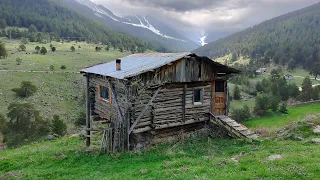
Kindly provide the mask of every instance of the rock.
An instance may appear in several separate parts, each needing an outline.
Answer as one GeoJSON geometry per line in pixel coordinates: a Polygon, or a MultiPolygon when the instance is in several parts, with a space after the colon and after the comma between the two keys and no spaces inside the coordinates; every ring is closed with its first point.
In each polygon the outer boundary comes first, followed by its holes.
{"type": "Polygon", "coordinates": [[[140,170],[141,175],[142,174],[146,174],[147,172],[147,170],[143,169],[144,170],[140,170]]]}
{"type": "Polygon", "coordinates": [[[230,158],[233,162],[238,163],[238,158],[237,157],[234,157],[230,158]]]}
{"type": "Polygon", "coordinates": [[[320,143],[320,138],[315,138],[311,140],[312,142],[316,143],[320,143]]]}
{"type": "Polygon", "coordinates": [[[53,135],[49,135],[45,138],[50,141],[53,140],[58,139],[53,135]]]}
{"type": "Polygon", "coordinates": [[[313,132],[316,134],[320,134],[320,125],[317,126],[313,128],[313,132]]]}
{"type": "Polygon", "coordinates": [[[296,135],[293,139],[296,141],[302,141],[305,140],[301,137],[296,137],[296,135]]]}
{"type": "Polygon", "coordinates": [[[270,156],[266,159],[270,161],[271,161],[279,159],[282,159],[283,157],[283,156],[279,154],[275,154],[270,156]]]}

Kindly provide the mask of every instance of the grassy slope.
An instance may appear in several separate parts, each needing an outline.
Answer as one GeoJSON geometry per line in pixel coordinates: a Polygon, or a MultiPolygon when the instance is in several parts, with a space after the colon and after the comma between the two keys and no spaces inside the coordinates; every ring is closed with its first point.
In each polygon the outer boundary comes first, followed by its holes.
{"type": "Polygon", "coordinates": [[[9,150],[0,153],[0,176],[10,173],[21,176],[26,179],[280,179],[316,179],[320,177],[320,155],[320,150],[319,145],[315,144],[305,143],[290,141],[282,141],[274,142],[266,140],[266,141],[252,143],[236,140],[210,139],[204,139],[192,138],[183,143],[160,145],[153,149],[137,154],[131,152],[110,156],[105,155],[101,156],[86,154],[79,150],[85,145],[76,138],[70,138],[48,142],[25,146],[19,149],[9,150]],[[274,154],[281,154],[283,159],[272,161],[267,161],[266,158],[274,154]],[[242,153],[238,163],[230,159],[242,153]]]}
{"type": "Polygon", "coordinates": [[[65,43],[51,42],[58,49],[54,54],[50,50],[50,44],[44,44],[30,43],[26,45],[28,54],[25,52],[18,52],[17,49],[20,45],[20,41],[1,39],[5,44],[10,55],[5,59],[0,59],[0,113],[6,114],[8,105],[12,102],[17,101],[23,101],[20,99],[15,97],[15,96],[11,89],[19,86],[22,81],[30,81],[38,87],[38,92],[33,96],[24,100],[34,103],[44,117],[52,117],[52,115],[57,114],[68,120],[77,115],[83,95],[83,82],[82,75],[78,74],[53,74],[14,72],[1,72],[1,70],[33,70],[48,71],[51,64],[55,66],[55,72],[61,72],[60,66],[65,64],[68,68],[64,71],[77,72],[84,67],[104,62],[128,55],[128,53],[122,53],[118,51],[111,50],[108,52],[104,50],[100,52],[95,52],[95,45],[82,42],[77,43],[73,42],[69,43],[65,43]],[[37,45],[41,47],[44,46],[48,49],[48,54],[44,55],[37,54],[33,54],[34,49],[37,45]],[[23,60],[21,65],[16,65],[16,58],[22,58],[23,60]],[[76,52],[71,52],[70,48],[73,44],[76,48],[76,52]],[[81,49],[77,48],[81,45],[81,49]]]}
{"type": "Polygon", "coordinates": [[[286,125],[291,122],[302,120],[305,116],[315,114],[319,114],[320,112],[320,105],[319,103],[317,104],[312,104],[299,106],[293,107],[288,108],[288,115],[282,114],[276,114],[269,116],[258,118],[251,119],[243,123],[249,127],[255,128],[257,127],[272,128],[277,128],[282,127],[286,125]]]}

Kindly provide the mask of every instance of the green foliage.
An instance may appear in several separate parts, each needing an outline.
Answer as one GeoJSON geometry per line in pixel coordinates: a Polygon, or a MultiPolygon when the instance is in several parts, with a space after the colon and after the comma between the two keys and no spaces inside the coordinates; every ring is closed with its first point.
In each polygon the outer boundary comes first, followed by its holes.
{"type": "Polygon", "coordinates": [[[17,65],[20,65],[22,63],[22,59],[18,57],[16,60],[17,65]]]}
{"type": "Polygon", "coordinates": [[[124,50],[123,46],[120,46],[119,49],[120,52],[123,52],[124,50]]]}
{"type": "Polygon", "coordinates": [[[61,65],[60,69],[63,70],[67,69],[66,68],[66,66],[65,65],[61,65]]]}
{"type": "Polygon", "coordinates": [[[51,51],[54,52],[56,51],[56,47],[51,47],[51,51]]]}
{"type": "Polygon", "coordinates": [[[27,38],[23,37],[21,39],[21,43],[24,44],[28,44],[29,42],[29,40],[27,38]]]}
{"type": "Polygon", "coordinates": [[[238,100],[240,100],[241,99],[240,90],[239,86],[236,85],[234,89],[233,95],[233,99],[238,100]]]}
{"type": "Polygon", "coordinates": [[[26,98],[33,95],[37,91],[37,87],[30,82],[28,81],[23,81],[20,86],[20,88],[15,88],[11,90],[14,91],[18,97],[26,98]]]}
{"type": "Polygon", "coordinates": [[[70,50],[73,52],[75,52],[75,47],[73,46],[71,46],[70,50]]]}
{"type": "Polygon", "coordinates": [[[26,46],[23,44],[19,46],[18,50],[21,51],[26,51],[26,46]]]}
{"type": "Polygon", "coordinates": [[[270,74],[270,77],[269,77],[273,82],[283,77],[283,73],[281,68],[276,68],[278,69],[273,69],[270,74]]]}
{"type": "Polygon", "coordinates": [[[102,48],[97,46],[95,47],[95,51],[99,52],[100,50],[101,52],[102,48]]]}
{"type": "Polygon", "coordinates": [[[246,105],[243,106],[245,107],[238,109],[234,109],[231,114],[231,117],[237,121],[239,122],[243,122],[250,118],[251,116],[250,108],[246,105]]]}
{"type": "Polygon", "coordinates": [[[13,146],[18,145],[22,143],[27,140],[28,141],[33,140],[39,137],[46,135],[49,131],[49,125],[47,121],[43,120],[41,116],[39,115],[39,111],[36,110],[33,105],[26,103],[11,103],[8,108],[9,113],[8,111],[7,117],[11,120],[7,123],[8,128],[7,133],[5,133],[6,139],[7,137],[8,142],[7,142],[9,146],[13,146]]]}
{"type": "Polygon", "coordinates": [[[49,71],[54,71],[55,67],[54,69],[54,65],[50,65],[49,69],[51,70],[49,71]]]}
{"type": "MultiPolygon", "coordinates": [[[[315,62],[312,66],[310,72],[310,74],[314,76],[314,77],[316,80],[319,74],[320,76],[320,62],[319,62],[315,62]]],[[[320,61],[320,57],[319,58],[318,56],[319,60],[320,61]]]]}
{"type": "Polygon", "coordinates": [[[85,41],[90,42],[100,42],[104,44],[109,44],[115,47],[123,46],[126,50],[133,46],[138,47],[144,50],[153,48],[150,43],[146,43],[136,38],[112,30],[105,25],[97,22],[89,18],[66,7],[59,2],[44,0],[46,1],[32,0],[24,1],[18,0],[2,1],[0,5],[2,17],[10,27],[24,27],[29,29],[27,31],[14,29],[12,38],[19,39],[22,37],[28,38],[32,42],[48,43],[52,40],[60,41],[60,37],[85,37],[85,41]]]}
{"type": "Polygon", "coordinates": [[[52,122],[51,123],[51,129],[52,133],[56,134],[60,136],[64,136],[67,132],[67,126],[61,119],[60,121],[60,117],[58,115],[54,115],[53,118],[52,122]]]}
{"type": "Polygon", "coordinates": [[[285,102],[281,103],[281,104],[279,108],[279,112],[283,113],[284,114],[288,114],[287,104],[288,103],[285,102]]]}
{"type": "Polygon", "coordinates": [[[44,55],[47,53],[47,49],[44,47],[42,47],[40,51],[41,54],[44,55]]]}
{"type": "Polygon", "coordinates": [[[302,101],[310,101],[312,97],[311,97],[313,89],[312,87],[312,83],[310,77],[308,76],[306,77],[305,77],[302,84],[302,88],[301,95],[300,97],[302,101]]]}
{"type": "Polygon", "coordinates": [[[6,58],[8,55],[7,51],[3,42],[0,41],[0,60],[2,58],[6,58]]]}
{"type": "Polygon", "coordinates": [[[75,119],[74,124],[79,127],[79,126],[83,126],[86,125],[86,115],[85,111],[80,111],[78,114],[77,118],[75,119]]]}
{"type": "Polygon", "coordinates": [[[256,96],[255,103],[254,112],[259,116],[264,116],[268,114],[269,106],[269,96],[265,94],[260,94],[256,96]]]}
{"type": "Polygon", "coordinates": [[[320,86],[318,87],[314,87],[312,92],[311,97],[313,100],[319,100],[320,98],[320,86]]]}
{"type": "Polygon", "coordinates": [[[1,114],[0,115],[0,133],[3,134],[7,133],[8,128],[7,125],[7,121],[5,117],[1,114]]]}
{"type": "Polygon", "coordinates": [[[39,53],[41,48],[38,46],[36,46],[35,49],[37,53],[39,53]]]}

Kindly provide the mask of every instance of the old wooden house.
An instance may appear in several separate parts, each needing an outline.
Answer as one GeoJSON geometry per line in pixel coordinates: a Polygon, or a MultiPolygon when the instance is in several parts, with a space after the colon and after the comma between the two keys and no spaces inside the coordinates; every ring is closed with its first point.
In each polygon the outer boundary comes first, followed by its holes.
{"type": "Polygon", "coordinates": [[[229,108],[227,79],[233,73],[238,73],[239,71],[213,61],[206,57],[201,57],[191,53],[148,53],[144,54],[135,54],[103,64],[96,65],[82,70],[82,72],[86,78],[87,130],[87,145],[90,145],[91,131],[95,130],[90,126],[94,120],[108,124],[108,130],[104,130],[102,141],[107,149],[117,150],[150,145],[176,138],[180,134],[188,134],[205,128],[213,115],[219,117],[228,115],[229,108]]]}

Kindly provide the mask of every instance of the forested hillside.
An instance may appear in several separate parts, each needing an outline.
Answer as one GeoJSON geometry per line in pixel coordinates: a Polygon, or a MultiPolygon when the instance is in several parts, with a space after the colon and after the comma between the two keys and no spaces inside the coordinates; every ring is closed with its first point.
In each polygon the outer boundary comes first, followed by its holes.
{"type": "MultiPolygon", "coordinates": [[[[50,33],[51,38],[59,36],[62,37],[70,37],[97,43],[100,42],[111,46],[128,50],[141,52],[153,47],[148,43],[146,43],[136,38],[117,32],[111,30],[111,29],[104,25],[94,21],[76,12],[61,5],[54,1],[50,0],[2,0],[0,3],[0,25],[2,29],[1,35],[12,36],[12,32],[4,32],[3,29],[7,26],[24,27],[28,28],[32,25],[35,25],[37,30],[44,33],[50,33]]],[[[14,34],[17,36],[24,36],[23,32],[15,30],[14,34]]]]}
{"type": "Polygon", "coordinates": [[[299,65],[312,71],[320,71],[320,9],[320,3],[319,3],[312,6],[280,16],[262,23],[253,27],[206,45],[203,47],[195,50],[196,53],[214,58],[220,57],[231,53],[235,56],[247,56],[253,59],[264,60],[265,63],[272,61],[278,64],[288,65],[288,69],[293,69],[299,65]]]}

